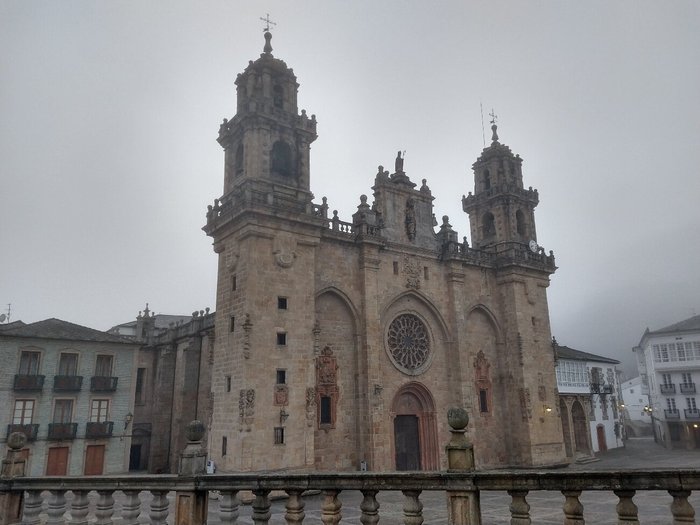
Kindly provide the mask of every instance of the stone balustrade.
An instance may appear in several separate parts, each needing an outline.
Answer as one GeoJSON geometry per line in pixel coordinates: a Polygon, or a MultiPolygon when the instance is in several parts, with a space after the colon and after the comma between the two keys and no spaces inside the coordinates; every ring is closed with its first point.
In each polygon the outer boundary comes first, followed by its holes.
{"type": "Polygon", "coordinates": [[[639,524],[637,508],[632,497],[644,498],[644,491],[655,490],[668,491],[672,498],[666,523],[694,523],[694,509],[687,500],[692,490],[700,490],[700,472],[689,470],[607,471],[514,471],[374,473],[368,472],[287,475],[267,474],[200,475],[196,476],[158,475],[139,476],[18,478],[0,481],[0,493],[24,493],[22,520],[3,522],[10,523],[60,525],[110,524],[119,517],[125,525],[135,525],[144,521],[157,525],[174,522],[183,525],[203,525],[207,512],[197,520],[188,521],[175,513],[186,511],[190,501],[206,501],[209,491],[218,491],[218,505],[212,501],[213,522],[232,525],[238,521],[240,500],[238,495],[244,491],[253,494],[252,517],[256,524],[266,524],[270,521],[271,493],[286,493],[286,523],[303,523],[305,504],[303,494],[307,491],[320,491],[322,495],[321,519],[324,524],[337,524],[342,518],[344,492],[361,491],[360,523],[376,524],[382,515],[377,495],[384,491],[401,491],[404,497],[403,522],[408,525],[418,525],[431,518],[423,515],[421,495],[432,490],[447,493],[450,523],[480,525],[479,495],[488,491],[506,491],[510,496],[509,510],[512,524],[526,525],[532,522],[527,496],[536,491],[554,491],[565,496],[561,511],[561,522],[571,525],[584,523],[585,517],[580,499],[583,491],[611,491],[618,497],[617,518],[619,523],[639,524]],[[464,505],[465,496],[472,496],[471,505],[464,505]],[[92,506],[87,498],[92,491],[92,506]],[[115,499],[121,502],[115,507],[115,499]]]}
{"type": "Polygon", "coordinates": [[[314,511],[325,525],[335,525],[342,520],[344,494],[362,494],[362,500],[350,498],[353,516],[359,511],[362,525],[376,525],[382,516],[378,495],[389,491],[403,494],[402,520],[405,525],[420,525],[426,520],[435,520],[433,515],[424,516],[422,497],[429,493],[444,493],[448,523],[455,525],[480,525],[482,521],[482,496],[494,492],[508,495],[508,509],[500,509],[503,515],[510,513],[511,525],[528,525],[539,518],[530,515],[529,496],[545,492],[563,496],[559,524],[584,525],[586,519],[581,497],[584,492],[612,492],[618,500],[614,511],[619,524],[639,524],[635,495],[645,503],[647,491],[666,491],[671,497],[667,515],[661,522],[677,524],[695,523],[695,511],[688,499],[692,492],[700,490],[700,470],[625,470],[621,471],[513,470],[474,471],[473,445],[466,438],[467,412],[455,407],[447,412],[452,436],[445,448],[449,471],[409,472],[322,472],[298,474],[266,473],[205,474],[206,451],[201,444],[205,429],[201,422],[194,421],[187,425],[187,444],[181,455],[179,475],[60,477],[23,477],[25,461],[19,452],[27,441],[23,433],[12,433],[8,439],[9,452],[2,464],[0,483],[0,525],[20,524],[25,525],[110,525],[116,522],[125,525],[153,524],[204,525],[208,523],[237,524],[240,512],[240,494],[251,495],[251,519],[257,525],[265,525],[271,522],[272,493],[285,496],[284,519],[289,524],[302,524],[305,519],[305,494],[322,494],[320,509],[314,511]],[[209,501],[209,494],[218,494],[214,501],[209,501]],[[210,509],[214,515],[207,521],[210,509]]]}

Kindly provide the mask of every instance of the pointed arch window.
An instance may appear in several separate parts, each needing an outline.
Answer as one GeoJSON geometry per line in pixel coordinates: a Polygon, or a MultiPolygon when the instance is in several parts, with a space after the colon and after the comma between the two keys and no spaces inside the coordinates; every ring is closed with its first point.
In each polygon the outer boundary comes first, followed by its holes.
{"type": "Polygon", "coordinates": [[[285,142],[280,140],[274,143],[271,153],[271,174],[288,177],[293,175],[292,164],[292,154],[290,146],[285,142]]]}

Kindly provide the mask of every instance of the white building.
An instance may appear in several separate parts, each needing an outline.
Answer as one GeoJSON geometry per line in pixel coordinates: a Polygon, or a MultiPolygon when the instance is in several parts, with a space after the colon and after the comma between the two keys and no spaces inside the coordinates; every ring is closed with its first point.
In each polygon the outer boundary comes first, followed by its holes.
{"type": "Polygon", "coordinates": [[[615,366],[620,361],[555,344],[557,358],[556,373],[560,404],[559,408],[567,456],[572,460],[577,460],[608,449],[623,446],[623,432],[619,409],[619,386],[615,366]]]}
{"type": "Polygon", "coordinates": [[[0,326],[0,422],[8,431],[2,435],[1,443],[13,432],[23,432],[29,439],[22,453],[27,461],[27,474],[32,476],[53,475],[89,475],[122,473],[128,470],[135,383],[133,379],[138,345],[117,336],[57,319],[48,319],[30,324],[18,322],[0,326]]]}
{"type": "Polygon", "coordinates": [[[669,448],[700,448],[700,412],[697,399],[696,378],[700,378],[700,314],[655,331],[646,330],[637,346],[633,349],[637,355],[641,378],[649,392],[649,399],[652,410],[651,416],[655,439],[669,448]]]}
{"type": "Polygon", "coordinates": [[[648,391],[642,380],[640,375],[621,384],[621,391],[624,407],[623,411],[625,427],[627,437],[636,437],[644,435],[650,435],[652,431],[651,422],[651,413],[649,403],[648,391]]]}

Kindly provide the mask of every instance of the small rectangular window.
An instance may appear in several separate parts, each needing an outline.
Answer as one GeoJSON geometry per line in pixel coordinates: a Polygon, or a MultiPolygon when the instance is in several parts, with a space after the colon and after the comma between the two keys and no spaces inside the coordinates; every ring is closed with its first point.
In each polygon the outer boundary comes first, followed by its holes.
{"type": "Polygon", "coordinates": [[[288,308],[288,301],[286,297],[278,297],[278,309],[283,310],[287,310],[288,308]]]}
{"type": "Polygon", "coordinates": [[[231,316],[230,321],[230,332],[234,332],[235,326],[235,316],[231,316]]]}
{"type": "Polygon", "coordinates": [[[320,396],[320,425],[328,425],[332,424],[331,401],[331,397],[327,396],[320,396]]]}
{"type": "Polygon", "coordinates": [[[96,360],[95,372],[95,376],[102,377],[109,377],[112,375],[113,355],[97,355],[96,360]]]}
{"type": "Polygon", "coordinates": [[[425,267],[424,268],[424,279],[427,280],[429,279],[429,270],[427,266],[425,267]]]}
{"type": "Polygon", "coordinates": [[[33,415],[35,400],[16,400],[15,402],[13,418],[13,425],[24,425],[31,424],[33,415]]]}
{"type": "Polygon", "coordinates": [[[72,414],[73,400],[69,399],[60,399],[55,401],[53,423],[72,423],[72,414]]]}
{"type": "Polygon", "coordinates": [[[394,261],[393,264],[393,273],[396,275],[398,275],[399,271],[399,265],[397,261],[394,261]]]}
{"type": "Polygon", "coordinates": [[[228,437],[224,436],[222,438],[222,456],[226,456],[227,452],[227,438],[228,437]]]}
{"type": "Polygon", "coordinates": [[[236,291],[237,287],[237,279],[236,275],[233,275],[231,279],[231,285],[232,291],[236,291]]]}
{"type": "Polygon", "coordinates": [[[276,372],[276,384],[281,385],[286,384],[286,370],[280,369],[279,368],[276,372]]]}
{"type": "Polygon", "coordinates": [[[109,405],[109,400],[104,399],[100,400],[95,399],[91,403],[90,422],[103,422],[107,421],[109,405]]]}
{"type": "Polygon", "coordinates": [[[480,389],[479,392],[479,400],[480,412],[484,413],[489,411],[488,408],[488,391],[485,389],[480,389]]]}
{"type": "Polygon", "coordinates": [[[37,375],[39,368],[40,353],[31,351],[22,351],[21,353],[19,373],[21,375],[37,375]]]}
{"type": "Polygon", "coordinates": [[[278,332],[277,335],[277,345],[281,346],[285,346],[287,343],[287,336],[286,332],[278,332]]]}
{"type": "Polygon", "coordinates": [[[227,392],[231,392],[231,376],[226,376],[226,390],[227,392]]]}
{"type": "Polygon", "coordinates": [[[274,444],[284,444],[284,427],[275,427],[274,430],[274,444]]]}
{"type": "Polygon", "coordinates": [[[73,353],[60,353],[58,375],[63,376],[73,376],[77,375],[78,355],[73,353]]]}

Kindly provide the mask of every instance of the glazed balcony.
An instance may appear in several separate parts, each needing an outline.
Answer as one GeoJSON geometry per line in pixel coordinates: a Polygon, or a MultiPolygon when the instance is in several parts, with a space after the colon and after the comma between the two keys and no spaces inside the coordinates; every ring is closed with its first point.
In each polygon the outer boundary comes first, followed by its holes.
{"type": "Polygon", "coordinates": [[[13,387],[15,391],[41,391],[43,388],[45,376],[41,375],[36,375],[16,374],[14,380],[14,387],[13,387]]]}
{"type": "Polygon", "coordinates": [[[75,375],[58,375],[54,377],[53,392],[73,392],[80,391],[82,387],[83,377],[75,375]]]}
{"type": "Polygon", "coordinates": [[[91,383],[90,388],[91,392],[112,392],[116,390],[118,381],[118,377],[100,376],[92,376],[91,379],[91,383]]]}
{"type": "Polygon", "coordinates": [[[20,432],[26,435],[28,441],[35,441],[37,437],[38,432],[39,424],[9,424],[8,427],[7,436],[9,437],[10,434],[16,432],[20,432]]]}
{"type": "Polygon", "coordinates": [[[77,432],[77,423],[50,423],[48,430],[48,440],[71,440],[75,439],[77,432]]]}
{"type": "Polygon", "coordinates": [[[680,386],[680,392],[683,394],[695,394],[696,392],[696,387],[695,383],[681,383],[680,386]]]}
{"type": "Polygon", "coordinates": [[[661,394],[668,395],[672,395],[676,393],[676,385],[674,384],[660,384],[659,386],[660,392],[661,394]]]}
{"type": "Polygon", "coordinates": [[[86,425],[86,430],[85,437],[89,439],[108,438],[112,436],[113,426],[113,421],[105,421],[103,422],[88,422],[86,425]]]}

